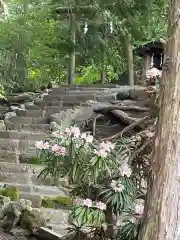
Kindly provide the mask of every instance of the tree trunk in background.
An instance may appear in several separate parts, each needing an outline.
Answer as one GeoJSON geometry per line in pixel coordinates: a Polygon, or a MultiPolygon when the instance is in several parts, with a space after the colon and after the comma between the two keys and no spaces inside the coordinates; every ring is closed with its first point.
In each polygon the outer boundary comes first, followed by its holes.
{"type": "Polygon", "coordinates": [[[100,73],[100,82],[101,84],[105,84],[106,78],[105,70],[103,66],[100,73]]]}
{"type": "Polygon", "coordinates": [[[75,47],[76,35],[75,28],[73,22],[73,16],[71,15],[73,15],[71,12],[70,27],[70,33],[71,41],[73,45],[73,49],[71,53],[70,54],[69,62],[68,77],[68,84],[73,84],[75,80],[75,62],[76,56],[75,47]]]}
{"type": "Polygon", "coordinates": [[[107,52],[106,54],[107,50],[107,24],[104,18],[104,40],[105,44],[103,52],[102,65],[100,73],[100,82],[101,84],[105,84],[106,80],[106,56],[107,52]]]}
{"type": "Polygon", "coordinates": [[[145,86],[146,86],[146,79],[147,79],[146,75],[148,70],[150,70],[151,64],[151,56],[149,55],[145,55],[144,60],[142,74],[142,76],[139,82],[140,85],[145,86]]]}
{"type": "Polygon", "coordinates": [[[131,36],[129,35],[127,35],[127,41],[126,39],[127,49],[127,53],[128,69],[128,76],[129,76],[128,80],[128,84],[129,86],[133,86],[134,84],[134,72],[133,57],[133,52],[132,47],[131,36]]]}
{"type": "Polygon", "coordinates": [[[156,135],[154,156],[153,156],[151,164],[151,170],[144,216],[144,226],[138,240],[176,240],[180,239],[180,40],[180,27],[179,16],[180,0],[170,0],[170,6],[167,49],[166,49],[164,66],[163,70],[162,83],[160,97],[160,109],[156,135]],[[168,59],[173,61],[168,61],[168,59]]]}

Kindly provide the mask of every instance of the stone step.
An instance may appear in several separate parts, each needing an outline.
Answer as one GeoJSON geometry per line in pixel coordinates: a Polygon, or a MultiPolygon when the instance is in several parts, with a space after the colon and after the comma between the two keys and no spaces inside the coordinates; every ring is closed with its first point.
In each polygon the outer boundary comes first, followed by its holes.
{"type": "Polygon", "coordinates": [[[4,138],[21,140],[31,140],[38,141],[43,139],[46,138],[47,134],[43,133],[27,132],[11,131],[0,131],[0,138],[4,138]]]}
{"type": "Polygon", "coordinates": [[[48,224],[52,229],[53,230],[43,227],[40,228],[37,235],[38,239],[49,240],[56,240],[65,239],[67,234],[68,234],[68,228],[69,226],[64,224],[58,225],[60,224],[56,225],[52,224],[48,224]]]}
{"type": "MultiPolygon", "coordinates": [[[[35,137],[34,140],[28,139],[29,138],[23,139],[17,139],[19,140],[14,139],[10,139],[6,138],[7,141],[10,142],[10,141],[14,142],[15,141],[19,141],[18,147],[19,148],[15,151],[15,149],[12,151],[19,153],[19,154],[21,153],[32,152],[36,151],[35,145],[36,143],[36,141],[43,140],[45,139],[45,134],[44,136],[36,134],[37,135],[35,140],[35,137]]],[[[2,139],[6,139],[5,138],[0,138],[0,140],[2,139]]],[[[1,145],[0,148],[1,150],[1,145]]],[[[9,150],[11,150],[10,148],[9,150]]],[[[19,134],[20,136],[20,133],[19,134]]],[[[12,143],[11,144],[12,146],[12,143]]]]}
{"type": "Polygon", "coordinates": [[[39,194],[43,196],[53,196],[51,197],[60,196],[66,196],[66,194],[62,191],[57,188],[59,187],[54,186],[38,185],[23,184],[19,183],[0,182],[0,187],[2,188],[3,186],[10,187],[17,187],[20,191],[24,193],[27,192],[33,192],[35,194],[39,194]]]}
{"type": "Polygon", "coordinates": [[[35,165],[26,164],[14,163],[1,162],[1,170],[4,172],[20,173],[23,172],[29,172],[33,170],[33,166],[35,165]]]}
{"type": "Polygon", "coordinates": [[[124,92],[126,88],[127,90],[128,91],[133,88],[129,88],[129,85],[128,88],[126,87],[122,89],[116,88],[112,88],[106,89],[108,88],[96,89],[92,88],[91,90],[91,88],[74,90],[66,91],[58,93],[54,92],[49,92],[48,95],[44,96],[44,99],[49,99],[49,97],[53,98],[53,97],[57,99],[61,99],[61,97],[67,96],[71,96],[78,95],[76,96],[87,95],[85,94],[90,95],[95,95],[93,94],[97,95],[107,93],[117,93],[122,91],[124,92]]]}
{"type": "MultiPolygon", "coordinates": [[[[42,201],[44,197],[53,197],[62,196],[62,197],[66,196],[64,192],[60,192],[56,195],[55,193],[55,195],[51,195],[50,191],[48,195],[48,193],[44,194],[40,192],[38,193],[33,191],[33,190],[32,188],[30,192],[24,192],[20,191],[20,198],[24,199],[29,200],[32,202],[32,207],[36,207],[38,208],[42,207],[42,201]]],[[[49,190],[51,187],[52,186],[49,186],[49,190]]]]}
{"type": "Polygon", "coordinates": [[[68,211],[63,210],[59,209],[58,210],[47,208],[43,208],[43,214],[45,218],[50,220],[50,224],[68,224],[68,211]]]}
{"type": "Polygon", "coordinates": [[[49,122],[47,118],[41,117],[25,117],[17,116],[13,116],[8,119],[11,123],[17,125],[15,124],[20,124],[18,125],[23,124],[48,124],[49,122]]]}
{"type": "Polygon", "coordinates": [[[45,112],[43,110],[39,109],[34,109],[26,110],[28,109],[24,109],[22,110],[16,110],[16,114],[17,116],[26,117],[38,117],[36,118],[41,117],[39,118],[44,117],[45,117],[45,112]]]}
{"type": "Polygon", "coordinates": [[[99,91],[92,90],[88,91],[87,90],[85,91],[75,90],[77,91],[71,91],[63,92],[60,94],[58,94],[50,92],[48,95],[44,96],[44,98],[42,99],[49,100],[55,99],[57,100],[61,100],[63,97],[68,96],[74,96],[89,95],[97,95],[105,92],[103,91],[105,90],[99,91]]]}
{"type": "Polygon", "coordinates": [[[32,184],[32,173],[22,172],[18,173],[14,173],[10,171],[8,172],[0,171],[0,182],[7,182],[12,183],[16,182],[17,183],[32,184]]]}
{"type": "Polygon", "coordinates": [[[14,125],[8,126],[8,130],[18,130],[24,132],[40,132],[47,133],[47,135],[50,131],[50,125],[48,124],[22,124],[18,126],[12,126],[14,125]]]}
{"type": "MultiPolygon", "coordinates": [[[[43,168],[43,166],[39,165],[22,164],[18,163],[13,163],[1,162],[0,180],[1,182],[25,184],[39,184],[40,181],[37,178],[38,175],[43,168]]],[[[43,180],[42,183],[43,185],[43,180]]]]}
{"type": "Polygon", "coordinates": [[[17,163],[19,162],[19,152],[14,152],[10,150],[0,150],[0,163],[2,162],[17,163]]]}
{"type": "Polygon", "coordinates": [[[20,141],[15,139],[10,139],[0,138],[0,150],[7,151],[19,152],[19,145],[20,141]]]}
{"type": "Polygon", "coordinates": [[[49,95],[44,97],[43,101],[46,102],[50,102],[55,103],[53,102],[58,102],[63,105],[64,102],[73,102],[73,100],[79,103],[80,102],[84,102],[88,100],[92,100],[103,101],[113,100],[116,99],[117,92],[113,93],[109,92],[111,93],[90,94],[92,95],[89,98],[88,95],[83,94],[79,96],[75,95],[64,96],[56,95],[49,95]]]}
{"type": "Polygon", "coordinates": [[[40,110],[39,106],[38,106],[33,103],[31,103],[31,104],[25,103],[25,109],[30,110],[40,110]]]}

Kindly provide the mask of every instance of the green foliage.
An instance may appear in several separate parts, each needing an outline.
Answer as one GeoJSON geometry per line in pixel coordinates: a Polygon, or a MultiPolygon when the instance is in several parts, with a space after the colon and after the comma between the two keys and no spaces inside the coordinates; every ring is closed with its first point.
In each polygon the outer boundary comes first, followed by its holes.
{"type": "Polygon", "coordinates": [[[115,191],[111,188],[106,188],[100,192],[100,196],[102,196],[104,201],[112,207],[114,213],[119,214],[125,209],[127,209],[131,207],[133,197],[135,196],[135,192],[134,191],[135,187],[131,179],[124,177],[120,177],[122,178],[118,178],[119,183],[123,184],[124,188],[125,189],[121,192],[113,192],[115,191]]]}
{"type": "Polygon", "coordinates": [[[120,228],[118,229],[116,237],[117,240],[121,239],[122,240],[138,240],[140,230],[142,226],[142,219],[139,219],[136,223],[132,223],[130,220],[124,225],[120,228]]]}
{"type": "Polygon", "coordinates": [[[69,215],[70,221],[76,220],[76,225],[81,226],[85,225],[93,227],[100,227],[104,224],[106,223],[105,218],[105,214],[101,210],[90,208],[85,207],[81,206],[75,205],[72,209],[70,216],[69,215]]]}
{"type": "MultiPolygon", "coordinates": [[[[80,3],[76,1],[69,0],[56,2],[52,1],[43,2],[39,1],[25,2],[21,0],[10,0],[2,10],[2,15],[0,23],[0,32],[1,36],[0,43],[0,82],[6,91],[14,91],[25,90],[29,91],[39,89],[42,85],[46,85],[51,81],[58,83],[63,83],[67,81],[67,72],[69,57],[73,49],[78,53],[76,57],[76,79],[77,83],[81,82],[88,83],[100,81],[100,72],[104,67],[106,74],[107,81],[111,81],[115,79],[127,69],[126,48],[127,35],[131,35],[132,39],[133,49],[139,45],[158,38],[166,37],[167,1],[163,0],[157,1],[142,1],[138,0],[126,1],[119,2],[106,0],[101,2],[94,1],[93,7],[85,8],[80,8],[85,5],[91,5],[93,1],[84,1],[80,3]],[[54,12],[57,6],[75,7],[77,19],[81,19],[81,24],[77,21],[73,22],[76,30],[76,44],[73,43],[69,34],[69,23],[70,11],[65,15],[63,11],[58,15],[54,12]],[[87,19],[88,27],[88,32],[84,35],[84,23],[87,19]],[[79,67],[83,71],[83,76],[78,75],[79,67]],[[113,25],[113,32],[110,31],[110,21],[113,25]],[[104,20],[105,24],[97,24],[98,21],[103,22],[104,20]]],[[[142,68],[136,60],[134,61],[136,72],[142,68]]],[[[0,96],[2,95],[0,90],[0,96]]]]}

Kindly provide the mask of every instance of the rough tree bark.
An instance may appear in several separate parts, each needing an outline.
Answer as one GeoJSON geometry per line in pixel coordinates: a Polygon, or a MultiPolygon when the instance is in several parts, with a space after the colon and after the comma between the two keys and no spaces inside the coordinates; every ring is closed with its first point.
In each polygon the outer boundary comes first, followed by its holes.
{"type": "Polygon", "coordinates": [[[144,217],[144,225],[138,240],[176,240],[180,239],[179,229],[180,231],[180,218],[180,40],[180,20],[179,16],[180,0],[171,0],[170,5],[168,35],[164,66],[163,71],[160,99],[160,109],[155,142],[155,149],[151,164],[151,169],[146,203],[144,217]]]}

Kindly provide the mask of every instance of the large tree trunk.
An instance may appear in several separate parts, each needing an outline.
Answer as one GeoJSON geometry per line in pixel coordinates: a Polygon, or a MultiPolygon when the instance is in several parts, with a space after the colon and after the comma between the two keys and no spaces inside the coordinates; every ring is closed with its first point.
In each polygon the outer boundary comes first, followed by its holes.
{"type": "Polygon", "coordinates": [[[176,240],[180,239],[179,227],[180,223],[180,40],[180,27],[179,16],[180,0],[171,0],[170,3],[168,38],[165,61],[163,71],[160,99],[160,106],[159,119],[157,125],[157,129],[154,155],[151,164],[151,170],[144,216],[144,225],[139,240],[176,240]]]}
{"type": "Polygon", "coordinates": [[[134,71],[133,58],[133,54],[132,45],[131,36],[129,35],[127,35],[127,41],[126,39],[127,43],[126,42],[127,46],[127,53],[128,69],[128,84],[129,86],[133,86],[134,84],[134,71]]]}

